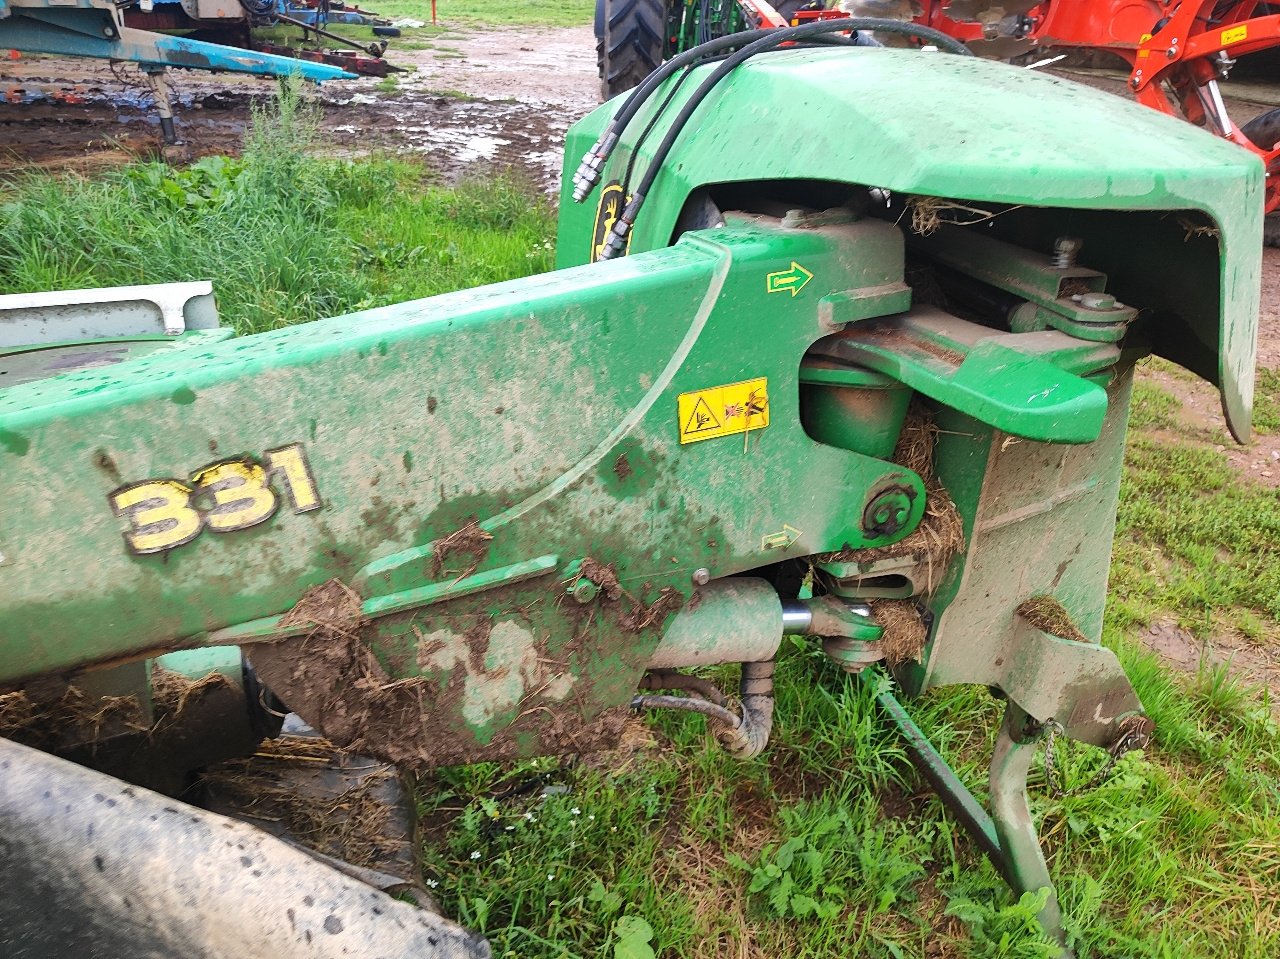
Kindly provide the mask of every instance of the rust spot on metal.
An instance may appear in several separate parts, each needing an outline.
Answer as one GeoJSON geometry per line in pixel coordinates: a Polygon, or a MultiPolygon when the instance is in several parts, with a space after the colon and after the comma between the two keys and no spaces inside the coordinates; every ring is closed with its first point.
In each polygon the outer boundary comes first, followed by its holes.
{"type": "Polygon", "coordinates": [[[615,475],[620,481],[624,481],[632,475],[633,471],[625,452],[619,454],[613,466],[613,471],[615,475]]]}
{"type": "Polygon", "coordinates": [[[105,449],[100,448],[94,452],[93,463],[95,467],[111,478],[114,482],[118,484],[123,482],[121,475],[114,460],[105,449]]]}

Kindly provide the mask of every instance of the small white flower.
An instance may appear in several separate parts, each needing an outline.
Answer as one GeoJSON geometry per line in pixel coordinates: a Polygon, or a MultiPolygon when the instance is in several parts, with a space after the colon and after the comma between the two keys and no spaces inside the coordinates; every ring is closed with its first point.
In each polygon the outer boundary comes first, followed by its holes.
{"type": "Polygon", "coordinates": [[[570,810],[572,815],[576,816],[581,815],[581,809],[577,807],[574,807],[570,810]]]}
{"type": "Polygon", "coordinates": [[[505,831],[513,831],[516,827],[513,825],[508,825],[505,827],[505,831]]]}
{"type": "Polygon", "coordinates": [[[472,860],[476,860],[480,859],[481,855],[480,851],[475,850],[471,852],[470,857],[472,860]]]}
{"type": "Polygon", "coordinates": [[[552,873],[547,876],[548,881],[551,881],[555,879],[555,875],[552,873]]]}
{"type": "Polygon", "coordinates": [[[438,885],[438,881],[433,879],[429,878],[425,880],[426,885],[431,888],[436,888],[438,885]]]}
{"type": "Polygon", "coordinates": [[[613,833],[617,833],[617,827],[613,826],[610,831],[613,833]]]}
{"type": "Polygon", "coordinates": [[[596,817],[592,814],[588,814],[587,819],[590,821],[594,821],[596,817]]]}
{"type": "Polygon", "coordinates": [[[526,812],[523,817],[528,821],[532,822],[536,822],[536,818],[532,812],[526,812]]]}

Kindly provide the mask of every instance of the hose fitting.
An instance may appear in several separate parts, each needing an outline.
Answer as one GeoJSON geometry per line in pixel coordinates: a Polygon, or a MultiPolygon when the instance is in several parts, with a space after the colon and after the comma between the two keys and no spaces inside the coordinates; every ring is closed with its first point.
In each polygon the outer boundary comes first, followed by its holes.
{"type": "Polygon", "coordinates": [[[669,708],[706,715],[718,743],[737,759],[749,759],[759,755],[767,746],[771,733],[774,707],[773,688],[774,663],[772,659],[767,661],[743,663],[739,691],[742,709],[737,714],[728,706],[722,693],[706,680],[669,670],[656,670],[646,674],[641,684],[642,689],[677,689],[689,694],[684,696],[662,695],[636,695],[631,702],[632,709],[669,708]]]}
{"type": "Polygon", "coordinates": [[[773,683],[775,664],[773,660],[743,664],[740,683],[741,717],[736,727],[721,726],[715,730],[715,738],[733,757],[745,760],[759,755],[767,746],[771,733],[774,708],[773,683]]]}
{"type": "Polygon", "coordinates": [[[573,197],[574,203],[582,203],[601,179],[603,166],[618,141],[618,136],[611,133],[596,141],[585,154],[572,179],[574,187],[573,197]]]}

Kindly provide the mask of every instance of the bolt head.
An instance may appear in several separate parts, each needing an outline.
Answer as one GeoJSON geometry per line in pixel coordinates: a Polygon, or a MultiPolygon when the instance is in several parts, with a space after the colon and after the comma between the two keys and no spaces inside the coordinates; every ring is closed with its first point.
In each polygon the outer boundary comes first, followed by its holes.
{"type": "Polygon", "coordinates": [[[576,601],[581,604],[586,604],[595,599],[599,592],[599,586],[591,580],[584,578],[580,578],[574,585],[570,593],[576,601]]]}
{"type": "Polygon", "coordinates": [[[711,577],[710,570],[704,567],[695,570],[692,575],[692,580],[695,585],[700,586],[706,585],[710,581],[711,577]]]}

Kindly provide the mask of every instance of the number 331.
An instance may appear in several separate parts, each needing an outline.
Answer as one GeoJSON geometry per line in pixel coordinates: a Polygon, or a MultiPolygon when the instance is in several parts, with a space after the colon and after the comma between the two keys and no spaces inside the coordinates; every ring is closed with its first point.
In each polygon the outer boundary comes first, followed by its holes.
{"type": "Polygon", "coordinates": [[[107,496],[114,514],[127,519],[130,527],[123,535],[129,551],[138,554],[162,552],[192,541],[206,528],[214,532],[229,532],[255,526],[274,516],[280,501],[269,480],[278,475],[297,514],[317,509],[322,505],[301,444],[294,444],[265,452],[262,464],[249,457],[218,461],[193,472],[188,483],[168,478],[142,481],[117,489],[107,496]]]}

